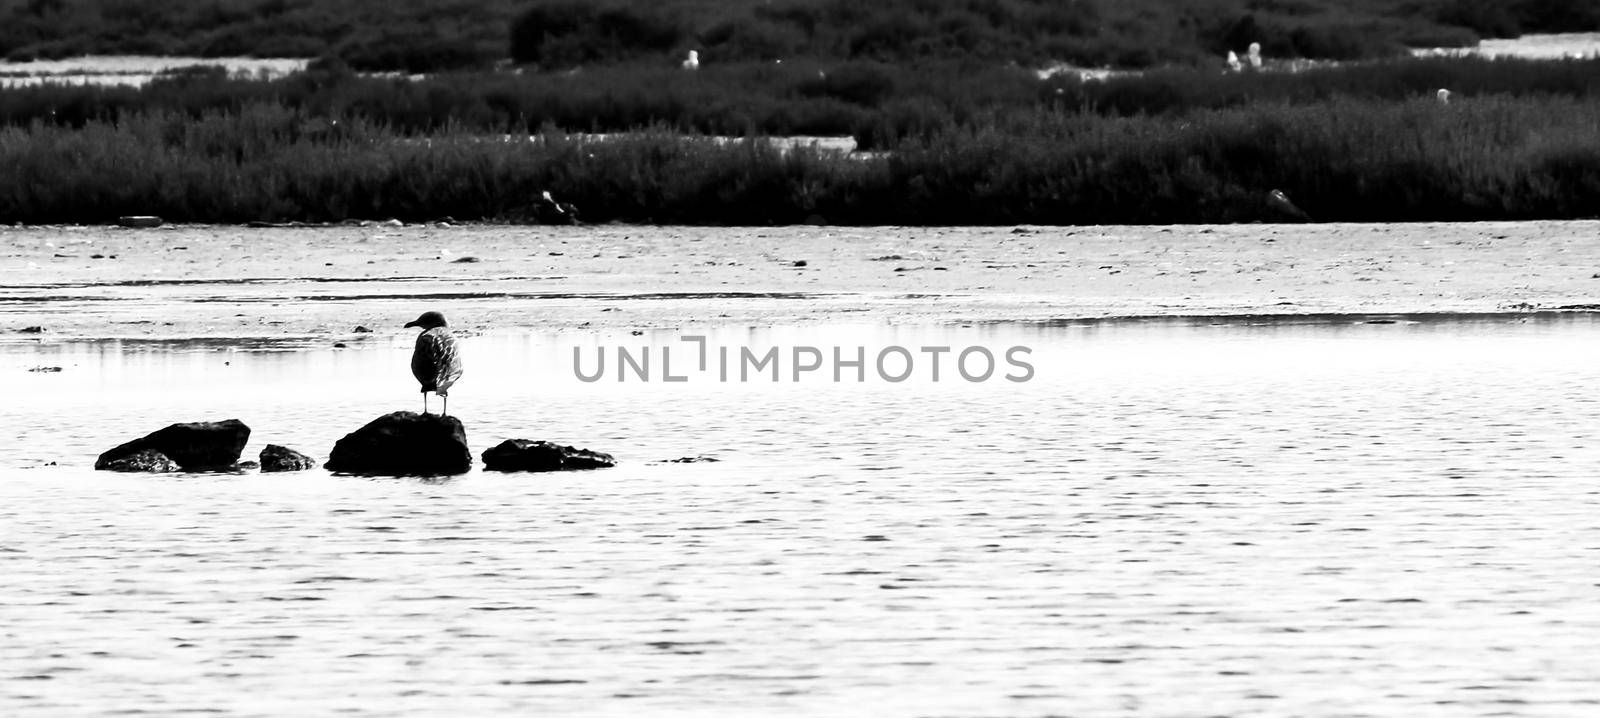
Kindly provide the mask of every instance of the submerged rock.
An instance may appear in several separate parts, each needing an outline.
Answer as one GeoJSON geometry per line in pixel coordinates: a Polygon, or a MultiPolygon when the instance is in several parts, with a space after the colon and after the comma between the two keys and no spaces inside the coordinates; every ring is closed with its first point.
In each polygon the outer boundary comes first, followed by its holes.
{"type": "Polygon", "coordinates": [[[461,422],[455,417],[401,411],[382,416],[340,439],[334,447],[325,466],[330,471],[345,473],[398,476],[417,475],[444,475],[465,473],[472,467],[472,457],[461,422]]]}
{"type": "Polygon", "coordinates": [[[153,450],[163,454],[185,471],[206,471],[227,470],[236,463],[250,435],[250,428],[237,419],[216,422],[201,422],[173,424],[139,439],[122,444],[100,455],[95,465],[95,469],[108,469],[110,464],[147,450],[153,450]]]}
{"type": "Polygon", "coordinates": [[[283,446],[269,444],[261,452],[259,456],[260,467],[262,472],[287,472],[307,470],[315,467],[315,461],[309,456],[283,446]]]}
{"type": "Polygon", "coordinates": [[[522,471],[537,472],[596,469],[616,466],[616,461],[611,455],[586,449],[560,445],[551,442],[516,439],[506,441],[484,452],[482,456],[486,470],[510,472],[522,471]]]}
{"type": "Polygon", "coordinates": [[[95,469],[122,472],[168,473],[180,470],[179,465],[161,452],[153,449],[147,449],[102,463],[98,461],[95,469]]]}

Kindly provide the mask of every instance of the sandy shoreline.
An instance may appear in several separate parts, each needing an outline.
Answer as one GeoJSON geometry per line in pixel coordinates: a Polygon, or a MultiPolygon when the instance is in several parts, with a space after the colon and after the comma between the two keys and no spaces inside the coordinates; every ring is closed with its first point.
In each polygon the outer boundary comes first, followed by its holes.
{"type": "Polygon", "coordinates": [[[752,228],[471,226],[345,227],[274,229],[178,225],[152,230],[88,227],[0,228],[0,340],[116,338],[335,338],[352,336],[356,326],[392,330],[425,308],[442,309],[466,333],[516,329],[575,330],[812,323],[1039,321],[1115,317],[1383,313],[1495,313],[1552,309],[1600,303],[1600,221],[1469,224],[955,228],[752,228]]]}

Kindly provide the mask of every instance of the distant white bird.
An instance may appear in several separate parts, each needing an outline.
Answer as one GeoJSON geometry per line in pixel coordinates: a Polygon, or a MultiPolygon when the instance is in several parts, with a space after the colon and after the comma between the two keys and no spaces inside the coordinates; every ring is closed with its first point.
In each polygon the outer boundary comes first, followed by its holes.
{"type": "Polygon", "coordinates": [[[1289,200],[1285,193],[1275,188],[1268,193],[1267,202],[1268,206],[1284,216],[1298,221],[1305,222],[1311,221],[1310,216],[1289,200]]]}
{"type": "Polygon", "coordinates": [[[543,190],[540,199],[535,201],[534,206],[535,219],[544,224],[565,224],[569,225],[578,223],[578,212],[576,207],[570,203],[556,201],[548,190],[543,190]]]}
{"type": "Polygon", "coordinates": [[[1242,70],[1242,63],[1236,52],[1230,50],[1227,54],[1227,66],[1230,71],[1234,72],[1238,72],[1242,70]]]}
{"type": "Polygon", "coordinates": [[[1451,93],[1448,89],[1442,89],[1437,90],[1436,97],[1439,104],[1444,105],[1449,104],[1451,93]]]}
{"type": "Polygon", "coordinates": [[[1262,64],[1261,47],[1259,42],[1252,42],[1248,48],[1247,56],[1250,66],[1254,69],[1259,69],[1262,64]]]}
{"type": "Polygon", "coordinates": [[[683,69],[692,71],[699,69],[700,63],[697,50],[690,50],[687,57],[682,63],[683,69]]]}

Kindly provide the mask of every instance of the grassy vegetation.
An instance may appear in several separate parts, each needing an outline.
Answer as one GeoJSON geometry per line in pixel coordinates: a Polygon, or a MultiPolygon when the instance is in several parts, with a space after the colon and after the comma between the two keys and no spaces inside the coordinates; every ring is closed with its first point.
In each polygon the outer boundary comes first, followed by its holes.
{"type": "Polygon", "coordinates": [[[1600,191],[1600,60],[1389,59],[1406,45],[1462,44],[1490,34],[1600,28],[1600,0],[746,0],[676,0],[653,4],[607,0],[224,0],[176,5],[145,0],[0,0],[0,52],[19,57],[98,52],[328,56],[307,71],[282,79],[247,79],[208,69],[175,73],[141,88],[53,85],[0,90],[0,222],[104,222],[126,214],[158,214],[171,221],[225,222],[364,219],[530,221],[540,189],[581,206],[586,221],[709,224],[783,224],[818,215],[839,224],[939,224],[1223,222],[1282,219],[1263,197],[1277,187],[1317,220],[1374,221],[1566,218],[1593,216],[1600,191]],[[1271,57],[1390,58],[1289,72],[1222,73],[1218,57],[1259,41],[1271,57]],[[844,135],[884,154],[863,158],[811,151],[780,152],[759,142],[722,144],[699,135],[844,135]],[[1032,68],[1059,61],[1157,68],[1100,82],[1065,74],[1041,80],[1032,68]],[[681,72],[676,61],[689,47],[701,49],[705,63],[699,72],[681,72]],[[363,68],[431,72],[420,80],[366,76],[363,68]],[[490,66],[510,52],[523,70],[437,72],[490,66]],[[1456,93],[1449,106],[1432,99],[1440,86],[1456,93]]]}
{"type": "Polygon", "coordinates": [[[1600,191],[1600,100],[1485,98],[1442,106],[1429,99],[1400,102],[1340,99],[1314,103],[1195,111],[1182,116],[1108,117],[1050,110],[995,115],[906,142],[893,154],[862,160],[805,151],[783,154],[757,143],[725,145],[660,132],[607,141],[588,141],[560,135],[502,141],[456,130],[409,138],[367,121],[350,121],[337,132],[306,133],[299,113],[274,105],[251,105],[233,113],[207,113],[198,120],[176,111],[143,113],[76,129],[39,123],[1,129],[0,222],[106,222],[121,214],[154,213],[175,221],[332,220],[359,218],[526,220],[541,188],[579,205],[587,220],[703,224],[795,223],[814,213],[841,224],[934,224],[1234,222],[1276,218],[1262,199],[1269,189],[1281,188],[1313,217],[1324,222],[1566,218],[1593,216],[1600,191]]]}
{"type": "Polygon", "coordinates": [[[577,74],[462,74],[411,80],[364,77],[329,67],[274,81],[230,78],[218,70],[175,74],[144,87],[40,86],[0,90],[0,126],[24,126],[37,122],[77,127],[92,121],[114,122],[159,111],[177,111],[194,117],[261,104],[282,106],[301,118],[304,132],[327,131],[333,121],[367,120],[397,134],[423,134],[448,130],[484,134],[529,134],[551,128],[568,132],[620,132],[648,126],[690,133],[733,135],[854,135],[864,148],[889,149],[903,140],[943,133],[995,113],[1029,113],[1042,109],[1113,116],[1184,115],[1203,110],[1267,105],[1320,103],[1338,97],[1398,101],[1431,95],[1438,87],[1449,87],[1460,97],[1600,97],[1600,60],[1563,61],[1415,59],[1323,67],[1300,73],[1233,73],[1177,68],[1095,82],[1062,75],[1044,81],[1020,68],[934,64],[896,66],[873,63],[751,63],[707,68],[696,74],[661,68],[604,68],[577,74]]]}
{"type": "Polygon", "coordinates": [[[423,72],[485,67],[508,57],[550,69],[648,60],[668,65],[690,48],[700,48],[709,62],[810,58],[827,61],[868,60],[897,63],[932,57],[1027,64],[1066,61],[1082,65],[1136,67],[1214,62],[1221,54],[1260,41],[1269,56],[1349,59],[1391,56],[1406,46],[1464,45],[1481,37],[1600,29],[1600,0],[938,0],[662,0],[658,2],[615,0],[211,0],[201,3],[160,0],[0,0],[0,56],[21,59],[116,53],[219,56],[300,57],[335,56],[360,69],[423,72]]]}
{"type": "Polygon", "coordinates": [[[15,60],[67,57],[86,54],[133,54],[199,56],[314,57],[333,54],[362,69],[418,72],[485,66],[506,55],[506,26],[519,8],[514,0],[210,0],[206,2],[167,2],[163,0],[0,0],[0,55],[15,60]]]}

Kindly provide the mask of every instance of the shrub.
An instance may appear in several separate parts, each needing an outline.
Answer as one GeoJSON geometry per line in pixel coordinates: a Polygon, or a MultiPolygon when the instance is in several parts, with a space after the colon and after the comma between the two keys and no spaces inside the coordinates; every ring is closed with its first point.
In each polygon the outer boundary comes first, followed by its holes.
{"type": "Polygon", "coordinates": [[[858,160],[808,149],[780,152],[757,140],[729,143],[680,136],[661,128],[604,140],[560,135],[484,136],[447,128],[423,137],[406,136],[366,120],[317,125],[290,109],[252,103],[231,113],[135,112],[113,123],[91,119],[80,129],[38,124],[0,130],[0,222],[112,222],[119,214],[154,213],[175,221],[240,222],[252,220],[429,219],[445,216],[520,222],[540,189],[548,188],[580,206],[588,220],[700,224],[797,223],[813,211],[841,224],[1051,224],[1225,222],[1275,219],[1263,199],[1268,189],[1281,188],[1312,216],[1323,221],[1390,221],[1575,218],[1595,215],[1591,198],[1600,190],[1600,99],[1535,98],[1487,98],[1441,107],[1429,97],[1401,103],[1342,99],[1299,105],[1260,105],[1171,116],[1106,117],[1049,111],[991,113],[968,124],[903,138],[892,154],[858,160]]]}
{"type": "Polygon", "coordinates": [[[798,87],[800,94],[807,97],[827,97],[867,107],[875,107],[892,95],[895,89],[895,81],[891,69],[878,63],[858,62],[837,66],[828,71],[820,73],[818,77],[804,81],[798,87]]]}
{"type": "Polygon", "coordinates": [[[513,61],[549,67],[568,67],[599,62],[620,62],[669,51],[682,43],[686,35],[684,27],[678,19],[655,6],[598,5],[578,0],[556,0],[532,6],[513,21],[510,33],[510,50],[513,61]]]}

